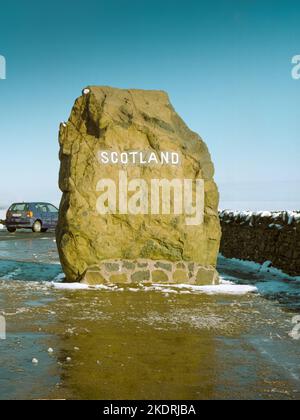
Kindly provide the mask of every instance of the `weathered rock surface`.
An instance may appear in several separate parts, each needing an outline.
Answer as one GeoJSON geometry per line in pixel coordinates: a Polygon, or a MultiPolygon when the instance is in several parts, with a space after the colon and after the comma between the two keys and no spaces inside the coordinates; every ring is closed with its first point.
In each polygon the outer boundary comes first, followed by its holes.
{"type": "MultiPolygon", "coordinates": [[[[158,281],[161,274],[161,282],[169,278],[168,269],[154,266],[160,261],[172,262],[171,270],[174,275],[173,282],[189,282],[189,271],[186,264],[195,263],[199,269],[190,277],[195,284],[216,283],[216,274],[215,267],[220,241],[220,225],[218,215],[218,207],[219,197],[216,185],[213,179],[214,169],[207,147],[198,135],[190,130],[174,110],[166,93],[159,91],[125,90],[106,87],[89,87],[83,91],[82,96],[77,99],[68,122],[61,124],[59,133],[61,166],[60,170],[59,185],[63,193],[57,230],[57,244],[63,269],[68,281],[104,282],[108,281],[127,282],[132,277],[134,268],[129,264],[146,264],[154,267],[143,281],[158,281]],[[129,178],[154,179],[203,179],[205,187],[205,211],[204,222],[200,225],[187,225],[184,215],[122,214],[98,214],[96,205],[99,194],[96,187],[100,179],[109,178],[118,181],[118,170],[126,170],[129,178]],[[144,166],[104,165],[99,163],[98,154],[100,150],[106,150],[119,152],[137,150],[158,152],[162,151],[179,152],[181,156],[181,165],[144,166]],[[117,272],[113,271],[115,261],[122,266],[122,261],[128,268],[124,271],[118,266],[117,272]],[[107,277],[107,265],[111,260],[112,276],[107,277]],[[183,263],[182,267],[174,270],[179,262],[183,263]],[[200,267],[204,270],[202,277],[200,267]]],[[[149,271],[142,267],[140,271],[149,271]]]]}

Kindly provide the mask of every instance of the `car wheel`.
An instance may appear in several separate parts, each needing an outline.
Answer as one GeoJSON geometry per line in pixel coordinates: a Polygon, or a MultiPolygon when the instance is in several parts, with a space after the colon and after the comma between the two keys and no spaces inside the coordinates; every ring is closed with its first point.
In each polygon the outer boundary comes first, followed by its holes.
{"type": "Polygon", "coordinates": [[[8,232],[12,233],[16,232],[16,228],[8,227],[7,228],[8,232]]]}
{"type": "Polygon", "coordinates": [[[32,231],[35,233],[40,233],[42,230],[42,223],[38,220],[36,221],[35,221],[32,227],[32,231]]]}

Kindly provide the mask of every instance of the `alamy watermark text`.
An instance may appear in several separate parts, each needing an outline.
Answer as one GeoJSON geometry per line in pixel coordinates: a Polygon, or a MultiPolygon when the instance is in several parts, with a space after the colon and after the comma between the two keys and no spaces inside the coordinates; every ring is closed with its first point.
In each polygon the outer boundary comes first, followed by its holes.
{"type": "Polygon", "coordinates": [[[295,80],[299,80],[300,78],[300,55],[294,55],[292,59],[292,64],[294,65],[292,69],[292,78],[295,80]]]}

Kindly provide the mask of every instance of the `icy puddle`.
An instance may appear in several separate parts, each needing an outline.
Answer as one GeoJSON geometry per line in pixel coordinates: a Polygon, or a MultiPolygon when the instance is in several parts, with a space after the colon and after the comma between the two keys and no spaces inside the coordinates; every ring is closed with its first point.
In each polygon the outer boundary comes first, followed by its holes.
{"type": "MultiPolygon", "coordinates": [[[[278,299],[265,297],[261,284],[267,284],[269,273],[263,273],[220,258],[220,270],[225,280],[247,286],[258,287],[259,293],[231,294],[193,289],[185,286],[173,287],[158,285],[123,288],[116,287],[93,289],[67,289],[58,283],[60,270],[54,257],[43,264],[36,264],[27,249],[20,262],[0,260],[0,314],[5,316],[7,324],[7,340],[0,340],[0,399],[30,398],[117,399],[224,399],[228,398],[273,399],[300,399],[300,342],[289,335],[293,328],[292,319],[296,314],[297,305],[291,308],[278,299]]],[[[282,279],[271,277],[272,282],[286,284],[282,279]]],[[[20,248],[26,247],[26,239],[20,242],[20,248]]],[[[41,252],[44,257],[48,251],[41,246],[41,252]]],[[[294,283],[290,292],[295,295],[296,291],[294,283]]],[[[47,239],[50,248],[53,242],[47,239]]],[[[18,255],[23,255],[19,248],[18,255]]]]}

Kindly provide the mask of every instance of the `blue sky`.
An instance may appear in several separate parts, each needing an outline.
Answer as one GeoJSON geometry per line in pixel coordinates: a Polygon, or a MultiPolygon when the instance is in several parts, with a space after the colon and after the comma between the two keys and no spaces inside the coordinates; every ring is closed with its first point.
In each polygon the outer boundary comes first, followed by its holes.
{"type": "Polygon", "coordinates": [[[0,135],[1,143],[0,186],[0,206],[21,200],[43,200],[59,202],[60,194],[57,185],[59,163],[57,134],[60,121],[67,119],[75,99],[86,85],[107,85],[122,87],[167,90],[176,109],[190,127],[199,133],[208,144],[216,169],[216,177],[221,193],[221,207],[228,206],[239,208],[275,208],[279,204],[287,208],[300,207],[299,181],[300,133],[300,81],[291,78],[292,57],[300,53],[300,3],[296,0],[217,0],[213,1],[189,0],[111,0],[59,1],[13,0],[0,6],[0,54],[7,59],[7,80],[0,80],[0,135]]]}

